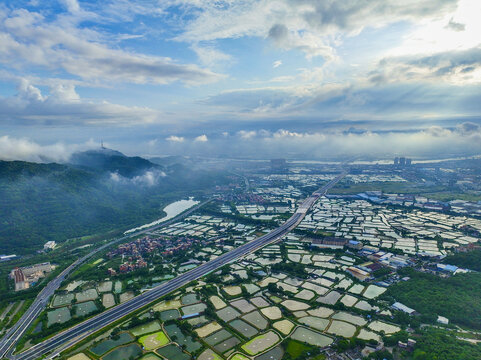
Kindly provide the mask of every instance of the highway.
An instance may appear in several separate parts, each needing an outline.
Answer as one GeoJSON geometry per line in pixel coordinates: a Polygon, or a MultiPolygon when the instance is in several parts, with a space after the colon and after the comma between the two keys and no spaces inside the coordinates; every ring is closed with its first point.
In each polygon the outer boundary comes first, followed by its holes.
{"type": "Polygon", "coordinates": [[[70,265],[60,273],[57,277],[52,280],[43,288],[27,311],[23,315],[7,332],[0,342],[0,358],[13,358],[12,353],[17,343],[31,324],[39,315],[49,302],[50,298],[70,273],[92,256],[116,243],[123,241],[136,236],[141,235],[156,229],[167,226],[189,215],[212,200],[212,198],[193,207],[173,218],[169,220],[149,228],[117,238],[95,249],[70,265]]]}
{"type": "Polygon", "coordinates": [[[301,222],[312,205],[332,187],[344,177],[344,172],[315,192],[303,202],[289,219],[279,227],[267,234],[251,241],[216,258],[174,278],[124,303],[109,309],[38,344],[17,355],[9,354],[9,358],[15,360],[33,360],[50,353],[49,359],[54,357],[64,350],[79,342],[95,332],[139,309],[153,302],[163,296],[182,287],[190,282],[218,269],[223,266],[278,240],[292,230],[301,222]]]}

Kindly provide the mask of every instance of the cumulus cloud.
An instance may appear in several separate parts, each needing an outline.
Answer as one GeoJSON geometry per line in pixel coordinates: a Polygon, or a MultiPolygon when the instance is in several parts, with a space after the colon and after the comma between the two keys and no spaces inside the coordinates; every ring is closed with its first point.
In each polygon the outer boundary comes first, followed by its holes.
{"type": "Polygon", "coordinates": [[[457,156],[477,155],[481,153],[481,125],[476,122],[462,122],[448,126],[430,125],[420,126],[416,129],[402,130],[403,126],[397,129],[389,128],[380,128],[374,123],[346,123],[342,126],[335,125],[314,131],[310,130],[301,130],[301,126],[294,126],[290,123],[285,123],[291,128],[283,127],[275,129],[247,127],[224,136],[209,136],[208,146],[196,146],[195,142],[189,142],[175,150],[172,154],[181,155],[188,155],[194,153],[199,156],[216,156],[221,151],[224,157],[266,159],[277,157],[285,157],[289,159],[337,159],[341,158],[386,159],[401,154],[415,158],[429,158],[436,159],[457,156]]]}
{"type": "Polygon", "coordinates": [[[156,169],[152,169],[144,172],[143,174],[135,176],[132,178],[128,178],[121,175],[117,172],[110,173],[110,180],[116,183],[124,185],[128,185],[145,186],[150,187],[158,184],[163,177],[166,177],[166,175],[163,171],[156,169]]]}
{"type": "Polygon", "coordinates": [[[34,124],[65,125],[78,125],[82,124],[97,125],[101,124],[124,125],[156,122],[160,117],[160,113],[152,109],[141,107],[132,107],[106,102],[96,102],[81,99],[72,83],[63,84],[59,82],[52,84],[48,94],[43,94],[41,90],[25,78],[16,79],[18,83],[16,96],[0,97],[0,124],[30,125],[34,124]]]}
{"type": "Polygon", "coordinates": [[[81,100],[79,95],[76,91],[75,87],[72,83],[62,84],[58,83],[50,88],[50,93],[53,99],[56,99],[57,101],[64,102],[76,102],[81,100]]]}
{"type": "MultiPolygon", "coordinates": [[[[298,49],[305,52],[308,57],[321,56],[332,58],[334,52],[327,37],[334,36],[340,33],[356,34],[366,27],[379,27],[404,20],[411,21],[439,17],[456,9],[457,0],[443,0],[434,2],[430,0],[420,0],[411,2],[408,7],[405,3],[394,0],[357,0],[335,1],[309,0],[292,1],[284,0],[250,0],[233,2],[199,1],[183,0],[175,2],[188,9],[195,9],[197,15],[187,21],[185,29],[177,38],[178,40],[195,42],[222,39],[232,39],[248,36],[267,37],[277,46],[286,49],[298,49]]],[[[163,8],[168,8],[173,3],[167,2],[163,8]]]]}
{"type": "Polygon", "coordinates": [[[46,145],[42,145],[27,138],[19,138],[11,137],[7,135],[0,136],[0,159],[9,161],[16,160],[20,160],[32,162],[66,162],[70,158],[71,154],[77,151],[89,149],[98,146],[91,141],[83,144],[67,144],[62,142],[46,145]]]}
{"type": "MultiPolygon", "coordinates": [[[[108,46],[106,39],[99,33],[91,29],[80,28],[66,21],[46,19],[42,14],[22,9],[12,11],[1,10],[0,23],[0,60],[4,65],[18,68],[23,67],[38,66],[48,69],[62,69],[67,72],[83,79],[98,81],[165,84],[175,81],[182,81],[189,84],[195,84],[206,83],[218,80],[223,76],[192,64],[179,64],[170,58],[141,54],[108,46]]],[[[69,10],[74,12],[80,9],[76,1],[66,1],[69,10]]]]}
{"type": "Polygon", "coordinates": [[[151,171],[147,171],[143,174],[138,176],[136,176],[131,180],[136,184],[144,185],[148,186],[152,186],[157,184],[161,178],[165,177],[166,175],[163,171],[157,170],[149,170],[151,171]]]}
{"type": "Polygon", "coordinates": [[[237,140],[230,139],[230,143],[234,143],[232,152],[240,156],[256,156],[260,157],[281,156],[304,158],[323,158],[345,156],[357,156],[382,158],[401,153],[412,156],[445,156],[453,154],[478,154],[481,150],[481,126],[474,123],[463,123],[451,128],[432,126],[416,131],[376,131],[346,132],[335,130],[320,132],[300,132],[284,129],[280,129],[274,132],[245,130],[237,132],[237,140]]]}
{"type": "MultiPolygon", "coordinates": [[[[249,127],[223,135],[216,130],[212,133],[206,133],[209,139],[208,143],[201,144],[195,141],[184,142],[179,146],[171,146],[161,142],[154,147],[156,151],[163,154],[181,155],[216,156],[221,151],[224,156],[268,159],[274,157],[285,157],[291,159],[318,159],[355,157],[379,159],[401,154],[408,156],[438,158],[456,156],[475,155],[481,153],[481,126],[479,122],[471,121],[445,126],[435,125],[406,130],[387,128],[381,129],[374,123],[347,123],[343,126],[335,125],[318,130],[301,130],[301,126],[294,126],[289,123],[291,127],[282,127],[275,129],[267,129],[249,127]]],[[[0,136],[0,153],[2,159],[46,162],[47,161],[66,162],[72,152],[99,146],[91,142],[83,144],[72,144],[58,143],[42,145],[28,139],[19,139],[6,136],[0,136]]],[[[124,178],[115,173],[111,174],[111,180],[121,184],[149,186],[157,184],[166,175],[159,171],[152,169],[131,179],[124,178]]],[[[140,152],[134,147],[130,147],[130,153],[140,152]]]]}
{"type": "Polygon", "coordinates": [[[238,135],[243,139],[250,139],[256,136],[257,134],[257,132],[253,130],[248,131],[244,130],[242,130],[238,132],[238,135]]]}
{"type": "Polygon", "coordinates": [[[183,137],[172,135],[166,138],[166,140],[170,142],[179,143],[184,142],[185,138],[183,137]]]}
{"type": "Polygon", "coordinates": [[[439,52],[429,55],[419,55],[392,57],[386,58],[380,61],[378,68],[371,73],[371,81],[377,83],[385,82],[416,81],[422,80],[433,81],[443,80],[454,83],[477,83],[481,82],[481,45],[476,47],[464,50],[439,52]]]}
{"type": "Polygon", "coordinates": [[[196,142],[206,142],[208,141],[208,137],[204,134],[199,136],[198,136],[193,140],[196,142]]]}

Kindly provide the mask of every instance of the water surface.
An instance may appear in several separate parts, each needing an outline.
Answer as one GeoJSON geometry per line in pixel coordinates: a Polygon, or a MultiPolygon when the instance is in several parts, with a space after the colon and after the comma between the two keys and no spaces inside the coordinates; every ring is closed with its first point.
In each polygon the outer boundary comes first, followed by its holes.
{"type": "Polygon", "coordinates": [[[126,234],[145,229],[159,224],[163,222],[171,219],[188,209],[198,204],[200,202],[192,199],[194,198],[190,198],[187,200],[180,200],[172,203],[166,206],[163,210],[166,214],[164,217],[147,224],[142,225],[138,227],[125,231],[124,234],[126,234]]]}

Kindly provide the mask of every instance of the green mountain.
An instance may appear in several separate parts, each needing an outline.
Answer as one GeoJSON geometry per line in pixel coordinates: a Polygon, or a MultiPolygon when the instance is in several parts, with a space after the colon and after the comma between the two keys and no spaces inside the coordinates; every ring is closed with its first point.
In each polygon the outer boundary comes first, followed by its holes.
{"type": "Polygon", "coordinates": [[[105,148],[102,148],[98,150],[91,150],[83,152],[78,152],[73,154],[70,159],[70,163],[78,166],[92,168],[101,171],[106,171],[115,172],[124,177],[130,177],[141,174],[144,171],[151,169],[162,169],[163,167],[150,161],[140,157],[128,157],[118,151],[105,148]]]}
{"type": "Polygon", "coordinates": [[[201,171],[193,171],[181,166],[164,167],[151,163],[145,159],[110,153],[100,155],[88,152],[79,155],[74,160],[75,164],[41,164],[18,161],[0,161],[0,254],[5,253],[27,254],[42,248],[45,242],[51,240],[61,242],[71,238],[117,229],[123,230],[162,217],[162,208],[170,202],[183,197],[202,194],[204,190],[223,182],[223,174],[201,171]],[[90,164],[86,159],[94,159],[90,164]]]}

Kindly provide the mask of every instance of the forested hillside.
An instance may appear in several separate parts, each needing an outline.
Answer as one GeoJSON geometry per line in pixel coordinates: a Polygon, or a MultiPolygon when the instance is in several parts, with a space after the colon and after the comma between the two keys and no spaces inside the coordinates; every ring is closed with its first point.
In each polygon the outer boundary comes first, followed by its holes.
{"type": "Polygon", "coordinates": [[[435,320],[440,315],[448,318],[452,323],[476,329],[481,329],[481,274],[477,273],[458,274],[454,276],[444,279],[432,274],[419,272],[412,269],[407,269],[402,273],[412,278],[407,281],[403,281],[389,287],[387,292],[382,296],[398,301],[435,320]]]}
{"type": "MultiPolygon", "coordinates": [[[[114,164],[104,161],[102,167],[93,167],[52,164],[38,164],[18,161],[12,162],[0,161],[0,253],[8,253],[25,254],[40,249],[47,240],[54,240],[60,242],[70,238],[116,229],[124,229],[162,217],[162,208],[168,203],[211,187],[224,180],[220,174],[198,171],[191,171],[179,166],[160,170],[158,165],[148,168],[149,161],[139,158],[123,158],[118,172],[114,164]],[[122,176],[120,172],[130,176],[122,176]]],[[[113,161],[118,162],[120,157],[115,155],[113,161]]]]}
{"type": "Polygon", "coordinates": [[[455,265],[459,267],[465,268],[476,271],[481,271],[481,249],[476,250],[465,253],[457,253],[447,257],[444,259],[444,263],[449,264],[455,265]]]}

